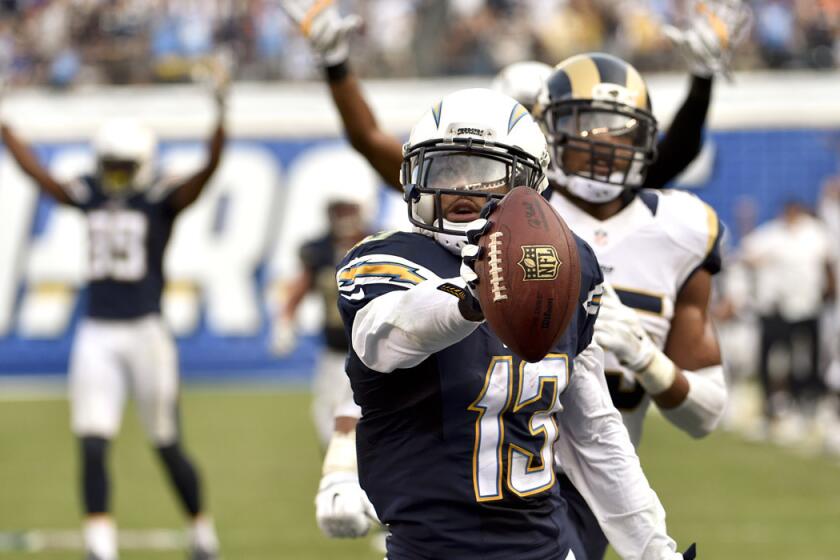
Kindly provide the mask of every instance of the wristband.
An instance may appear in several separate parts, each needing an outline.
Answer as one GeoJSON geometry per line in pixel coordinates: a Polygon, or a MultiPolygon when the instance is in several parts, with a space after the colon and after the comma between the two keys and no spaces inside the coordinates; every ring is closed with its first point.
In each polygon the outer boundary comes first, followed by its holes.
{"type": "Polygon", "coordinates": [[[657,349],[654,353],[649,363],[634,375],[638,381],[647,392],[652,395],[657,395],[662,393],[671,387],[676,377],[676,366],[665,354],[657,349]]]}
{"type": "Polygon", "coordinates": [[[324,68],[327,80],[329,83],[333,83],[341,81],[347,77],[350,72],[349,62],[346,59],[338,63],[326,66],[324,68]]]}
{"type": "Polygon", "coordinates": [[[331,439],[323,462],[322,473],[324,476],[339,472],[350,472],[356,475],[357,469],[357,465],[355,435],[355,430],[347,433],[338,432],[334,432],[331,439]]]}

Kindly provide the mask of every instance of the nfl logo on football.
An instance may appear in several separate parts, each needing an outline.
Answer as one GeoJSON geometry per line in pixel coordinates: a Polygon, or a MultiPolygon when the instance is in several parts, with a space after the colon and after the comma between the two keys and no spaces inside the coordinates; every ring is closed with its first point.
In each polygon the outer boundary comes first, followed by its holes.
{"type": "Polygon", "coordinates": [[[553,280],[557,278],[558,270],[562,263],[558,258],[556,250],[553,246],[548,245],[544,246],[521,246],[523,254],[522,258],[518,263],[525,273],[524,281],[539,280],[553,280]]]}

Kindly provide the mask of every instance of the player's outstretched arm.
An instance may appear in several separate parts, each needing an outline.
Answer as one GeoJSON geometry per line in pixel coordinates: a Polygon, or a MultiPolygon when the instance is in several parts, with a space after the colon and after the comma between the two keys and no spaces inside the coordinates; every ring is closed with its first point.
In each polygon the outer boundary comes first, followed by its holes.
{"type": "Polygon", "coordinates": [[[35,181],[42,190],[61,203],[70,204],[72,201],[60,182],[55,179],[38,160],[33,151],[12,131],[14,130],[3,121],[0,125],[0,133],[3,143],[24,172],[35,181]]]}
{"type": "Polygon", "coordinates": [[[305,268],[299,275],[290,281],[280,283],[274,288],[278,291],[277,307],[271,326],[271,348],[274,353],[279,356],[287,355],[295,348],[297,341],[295,322],[297,311],[306,294],[311,290],[314,284],[314,277],[312,271],[305,268]]]}
{"type": "Polygon", "coordinates": [[[220,162],[226,142],[225,120],[227,109],[227,77],[221,77],[214,87],[214,98],[217,111],[217,122],[208,144],[208,156],[204,166],[175,189],[171,199],[174,210],[178,213],[194,202],[199,196],[215,172],[220,162]]]}
{"type": "Polygon", "coordinates": [[[388,185],[402,192],[400,177],[400,170],[402,162],[402,146],[398,139],[381,129],[369,105],[363,95],[359,82],[350,69],[341,77],[342,73],[335,68],[327,68],[327,74],[331,95],[343,122],[348,139],[355,150],[362,154],[388,185]]]}
{"type": "Polygon", "coordinates": [[[643,188],[659,189],[664,188],[689,166],[701,151],[703,142],[703,133],[711,98],[713,78],[696,75],[692,75],[689,93],[674,118],[671,124],[657,144],[657,159],[649,166],[643,188]]]}
{"type": "Polygon", "coordinates": [[[573,370],[568,388],[560,398],[563,409],[557,416],[560,433],[555,444],[555,455],[564,472],[584,498],[597,518],[602,529],[619,556],[628,560],[674,560],[683,558],[676,550],[676,543],[668,536],[665,521],[665,511],[644,475],[640,463],[619,413],[612,404],[604,376],[603,351],[596,344],[592,344],[575,358],[573,370]]]}
{"type": "Polygon", "coordinates": [[[363,94],[359,83],[349,66],[349,35],[361,25],[361,20],[357,15],[341,16],[333,2],[310,0],[283,0],[282,7],[298,25],[314,51],[324,69],[332,98],[342,120],[348,139],[353,147],[366,158],[387,184],[402,192],[400,180],[400,169],[402,161],[402,145],[396,137],[382,130],[363,94]]]}
{"type": "Polygon", "coordinates": [[[416,366],[433,354],[455,344],[468,336],[485,320],[474,290],[478,279],[472,267],[478,255],[478,241],[487,229],[487,220],[482,218],[471,223],[468,230],[470,242],[462,251],[461,273],[459,277],[441,279],[432,272],[415,263],[398,258],[380,279],[376,273],[383,259],[393,261],[395,257],[384,254],[372,254],[352,259],[339,269],[337,276],[339,284],[339,308],[346,323],[350,320],[350,340],[354,351],[364,365],[375,371],[386,373],[416,366]],[[394,289],[390,278],[395,274],[404,278],[405,282],[415,282],[418,277],[426,278],[407,289],[394,289]]]}
{"type": "Polygon", "coordinates": [[[663,31],[683,57],[692,76],[689,93],[662,139],[657,143],[657,160],[650,166],[643,187],[656,189],[664,188],[689,166],[702,149],[703,130],[711,100],[713,80],[716,75],[729,76],[729,68],[734,51],[743,39],[749,27],[750,13],[749,7],[741,0],[694,0],[690,8],[691,14],[687,26],[682,29],[667,25],[663,27],[663,31]]]}
{"type": "Polygon", "coordinates": [[[460,301],[466,297],[472,297],[460,278],[446,279],[435,278],[424,281],[406,290],[392,291],[377,297],[356,313],[352,328],[351,342],[355,352],[363,363],[370,369],[384,373],[416,366],[433,354],[461,341],[473,332],[482,322],[469,319],[461,311],[460,301]]]}

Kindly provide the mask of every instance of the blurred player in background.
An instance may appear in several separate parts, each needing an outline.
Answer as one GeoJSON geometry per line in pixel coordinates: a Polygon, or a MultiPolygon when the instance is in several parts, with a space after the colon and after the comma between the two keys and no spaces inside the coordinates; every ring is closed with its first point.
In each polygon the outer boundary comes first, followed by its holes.
{"type": "MultiPolygon", "coordinates": [[[[607,351],[605,367],[613,403],[620,410],[634,445],[640,442],[643,421],[651,401],[655,402],[667,420],[694,437],[702,437],[714,429],[723,413],[726,401],[726,386],[718,344],[708,311],[712,275],[720,271],[720,224],[714,211],[692,194],[674,190],[659,191],[642,188],[645,173],[655,156],[656,121],[650,110],[650,101],[644,80],[632,66],[610,55],[596,53],[576,56],[560,63],[548,80],[535,109],[549,143],[552,159],[548,174],[554,191],[550,201],[574,231],[593,247],[608,284],[595,330],[596,341],[607,351]]],[[[560,481],[590,560],[605,556],[604,516],[578,494],[579,484],[571,474],[560,481]]]]}
{"type": "Polygon", "coordinates": [[[388,232],[370,237],[347,254],[337,274],[340,308],[351,347],[347,365],[356,401],[363,409],[356,436],[360,479],[382,521],[389,527],[388,558],[572,559],[583,556],[572,526],[559,520],[566,510],[555,480],[552,446],[556,439],[563,460],[594,507],[603,514],[604,527],[619,553],[626,558],[681,559],[666,531],[662,506],[645,479],[620,417],[608,399],[599,347],[590,344],[601,292],[601,273],[590,247],[578,241],[582,277],[576,316],[555,347],[555,355],[533,365],[511,355],[485,323],[475,292],[478,277],[470,268],[478,254],[478,243],[489,222],[479,216],[482,206],[518,185],[544,191],[548,156],[544,135],[525,109],[509,96],[476,88],[447,95],[421,118],[409,137],[402,172],[413,232],[388,232]],[[509,386],[520,386],[520,403],[508,409],[509,386]],[[523,387],[533,387],[535,395],[522,395],[523,387]]]}
{"type": "Polygon", "coordinates": [[[134,394],[144,429],[157,451],[190,522],[191,560],[211,560],[218,557],[218,541],[211,518],[206,512],[199,474],[182,447],[178,406],[179,383],[175,342],[160,314],[164,252],[178,214],[197,199],[219,165],[225,141],[224,117],[227,73],[220,69],[215,89],[217,124],[208,145],[208,158],[203,167],[187,179],[164,179],[156,173],[156,139],[152,131],[134,120],[118,119],[104,123],[91,141],[96,158],[96,171],[66,184],[56,180],[6,122],[0,124],[3,143],[25,173],[48,195],[58,202],[80,209],[87,219],[90,251],[87,309],[75,335],[70,362],[69,381],[72,431],[79,438],[84,522],[84,540],[89,560],[115,560],[118,556],[116,524],[110,515],[110,478],[105,464],[109,444],[119,430],[126,394],[134,394]]]}
{"type": "Polygon", "coordinates": [[[328,195],[326,211],[329,228],[327,233],[302,245],[298,251],[303,270],[289,285],[285,294],[285,300],[273,325],[274,351],[281,356],[287,354],[294,348],[296,341],[294,324],[298,309],[305,296],[314,290],[322,297],[324,309],[323,334],[325,347],[319,358],[313,385],[313,419],[323,447],[327,446],[332,436],[335,417],[359,418],[358,408],[353,401],[351,389],[344,367],[349,347],[338,310],[338,292],[335,281],[336,266],[350,249],[370,233],[367,208],[371,203],[362,199],[363,193],[347,189],[328,195]]]}

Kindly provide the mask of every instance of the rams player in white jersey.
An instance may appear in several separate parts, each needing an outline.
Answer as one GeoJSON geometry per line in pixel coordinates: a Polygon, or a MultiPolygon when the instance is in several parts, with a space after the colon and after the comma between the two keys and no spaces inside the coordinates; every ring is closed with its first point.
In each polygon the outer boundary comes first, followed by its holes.
{"type": "Polygon", "coordinates": [[[162,180],[155,167],[156,138],[151,130],[132,119],[117,119],[104,123],[92,141],[97,164],[94,172],[67,183],[56,180],[8,125],[0,122],[3,143],[25,173],[56,202],[79,209],[85,216],[88,226],[90,251],[88,293],[85,315],[76,329],[70,361],[69,380],[72,428],[79,441],[81,460],[81,479],[84,514],[84,541],[88,560],[117,560],[118,550],[116,526],[110,514],[110,479],[107,468],[107,451],[118,431],[127,394],[135,396],[142,424],[167,473],[190,524],[190,560],[212,560],[218,557],[218,540],[204,502],[200,475],[182,445],[178,407],[179,391],[177,352],[172,336],[160,314],[161,296],[164,284],[163,255],[177,215],[196,200],[220,163],[226,135],[224,128],[226,78],[220,76],[216,92],[218,122],[208,145],[208,158],[202,168],[189,177],[178,180],[162,180]]]}
{"type": "MultiPolygon", "coordinates": [[[[596,340],[607,351],[605,367],[614,404],[619,408],[635,445],[640,441],[644,416],[653,401],[668,421],[695,438],[711,433],[723,414],[726,401],[726,387],[719,348],[708,308],[713,274],[719,272],[721,225],[714,211],[693,194],[675,190],[641,190],[646,170],[655,157],[656,121],[652,114],[646,83],[632,66],[613,56],[596,53],[572,57],[558,65],[541,92],[535,112],[551,147],[552,161],[549,175],[554,191],[550,200],[572,229],[594,248],[606,280],[612,287],[605,295],[596,329],[596,340]]],[[[603,557],[607,542],[597,523],[604,520],[598,511],[592,513],[574,489],[581,482],[570,475],[573,485],[560,481],[591,559],[603,557]]]]}

